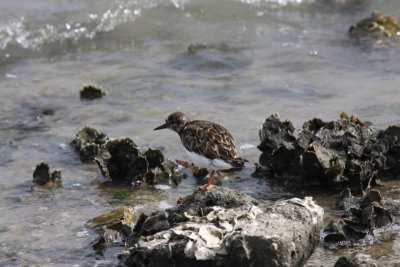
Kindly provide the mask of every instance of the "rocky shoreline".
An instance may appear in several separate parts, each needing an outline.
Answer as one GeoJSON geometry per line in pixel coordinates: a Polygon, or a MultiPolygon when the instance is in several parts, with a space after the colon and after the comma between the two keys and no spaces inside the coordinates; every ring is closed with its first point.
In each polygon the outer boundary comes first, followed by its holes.
{"type": "MultiPolygon", "coordinates": [[[[357,244],[373,245],[380,232],[390,230],[393,225],[397,225],[391,211],[394,206],[375,188],[381,179],[395,179],[399,166],[400,127],[395,125],[383,130],[377,129],[369,122],[365,122],[356,117],[342,113],[339,120],[327,122],[317,118],[306,121],[301,129],[296,129],[290,121],[282,121],[276,113],[265,119],[259,133],[261,154],[252,176],[259,178],[279,180],[291,179],[305,187],[311,183],[330,188],[333,196],[337,196],[337,209],[344,211],[339,218],[334,218],[327,222],[323,209],[314,202],[311,197],[283,199],[273,203],[255,199],[236,190],[215,186],[208,192],[197,192],[180,198],[176,206],[151,213],[136,214],[128,207],[120,207],[88,221],[86,226],[98,232],[98,238],[92,242],[92,249],[100,254],[109,247],[117,246],[124,250],[119,256],[119,266],[303,266],[317,246],[321,245],[327,249],[351,246],[357,244]]],[[[150,148],[143,152],[131,138],[110,138],[88,125],[78,132],[72,144],[83,163],[97,163],[99,170],[106,179],[114,183],[138,186],[144,183],[151,185],[167,180],[174,180],[177,186],[183,175],[176,164],[166,159],[161,150],[150,148]]],[[[61,170],[51,173],[48,164],[42,163],[35,169],[33,182],[42,188],[52,189],[56,183],[61,184],[61,170]]],[[[340,258],[335,266],[362,266],[364,257],[359,255],[348,255],[340,258]]]]}

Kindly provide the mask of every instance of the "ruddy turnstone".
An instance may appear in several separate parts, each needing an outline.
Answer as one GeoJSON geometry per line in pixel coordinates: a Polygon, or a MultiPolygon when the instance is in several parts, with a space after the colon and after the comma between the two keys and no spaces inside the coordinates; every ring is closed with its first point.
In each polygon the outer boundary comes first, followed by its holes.
{"type": "MultiPolygon", "coordinates": [[[[223,170],[235,168],[242,168],[247,160],[239,157],[238,156],[232,135],[222,126],[208,121],[196,120],[192,120],[184,113],[180,112],[176,112],[169,115],[164,124],[157,127],[153,130],[159,130],[168,128],[178,133],[184,146],[185,150],[189,156],[191,162],[198,168],[205,168],[211,172],[206,186],[198,189],[204,191],[208,191],[213,181],[217,170],[223,170]]],[[[196,171],[191,165],[184,161],[177,161],[178,163],[190,169],[195,172],[196,171]]]]}

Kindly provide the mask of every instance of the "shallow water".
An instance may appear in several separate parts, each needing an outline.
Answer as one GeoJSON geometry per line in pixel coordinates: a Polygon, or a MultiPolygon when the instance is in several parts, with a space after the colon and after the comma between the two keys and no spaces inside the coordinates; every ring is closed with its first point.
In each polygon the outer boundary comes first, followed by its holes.
{"type": "MultiPolygon", "coordinates": [[[[193,191],[196,181],[190,176],[178,186],[119,190],[101,185],[103,179],[96,166],[82,163],[68,144],[83,125],[91,125],[112,137],[129,136],[142,147],[162,146],[170,159],[184,159],[185,155],[177,135],[171,131],[153,132],[153,128],[161,124],[169,113],[178,110],[188,112],[193,118],[216,121],[231,131],[242,155],[251,161],[244,170],[220,178],[222,185],[240,189],[258,198],[272,200],[299,195],[313,195],[329,214],[334,214],[332,196],[315,190],[297,193],[269,181],[252,178],[253,165],[258,159],[258,130],[263,120],[273,112],[279,112],[282,118],[292,120],[298,128],[306,120],[316,116],[326,120],[336,119],[341,111],[352,113],[381,127],[399,122],[400,104],[398,85],[400,81],[399,46],[371,48],[356,44],[347,37],[347,27],[378,9],[400,18],[400,2],[395,0],[333,0],[203,1],[197,0],[73,1],[53,0],[16,1],[2,0],[0,12],[0,203],[0,265],[94,265],[115,261],[117,250],[109,252],[104,258],[94,254],[89,245],[96,237],[95,233],[86,229],[83,224],[93,216],[122,204],[149,211],[172,206],[179,197],[193,191]],[[32,171],[40,161],[48,161],[52,169],[62,168],[62,187],[51,191],[32,189],[32,171]],[[90,102],[79,101],[79,90],[87,83],[94,83],[106,89],[108,94],[105,98],[90,102]],[[213,48],[193,54],[187,52],[188,45],[207,42],[213,48]]],[[[375,245],[366,249],[377,259],[383,254],[387,258],[400,260],[399,241],[398,237],[382,246],[375,245]]],[[[333,251],[319,248],[307,266],[329,266],[346,251],[333,251]]],[[[394,183],[382,192],[390,192],[399,185],[394,183]]]]}

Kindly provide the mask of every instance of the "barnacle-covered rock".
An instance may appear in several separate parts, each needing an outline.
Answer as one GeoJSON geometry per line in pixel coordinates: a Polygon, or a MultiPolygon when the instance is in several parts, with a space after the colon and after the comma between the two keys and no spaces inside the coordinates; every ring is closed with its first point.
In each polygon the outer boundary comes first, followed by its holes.
{"type": "Polygon", "coordinates": [[[390,211],[385,208],[382,203],[382,198],[380,192],[376,190],[369,191],[360,201],[356,202],[348,189],[341,192],[340,199],[347,201],[352,201],[353,204],[348,203],[347,205],[343,205],[346,209],[345,213],[340,220],[336,222],[332,222],[325,227],[324,232],[324,242],[329,242],[336,243],[344,241],[357,242],[363,239],[368,235],[373,236],[375,229],[390,225],[393,221],[390,211]]]}
{"type": "Polygon", "coordinates": [[[143,179],[147,173],[149,164],[146,159],[141,153],[139,148],[133,140],[129,138],[122,138],[120,139],[114,139],[107,142],[106,146],[108,151],[110,155],[110,158],[96,158],[96,161],[103,175],[109,178],[114,181],[125,181],[130,182],[143,181],[143,179]]]}
{"type": "Polygon", "coordinates": [[[72,142],[72,144],[78,152],[82,162],[91,161],[96,157],[100,156],[107,151],[106,150],[105,145],[107,141],[107,136],[103,133],[101,133],[94,128],[89,126],[85,126],[76,134],[76,138],[72,142]]]}
{"type": "Polygon", "coordinates": [[[290,121],[281,121],[278,114],[274,113],[265,120],[259,133],[261,143],[257,146],[262,152],[259,160],[261,165],[266,166],[270,166],[275,175],[285,175],[283,174],[298,175],[301,173],[300,158],[302,150],[297,141],[297,132],[293,125],[290,121]]]}
{"type": "Polygon", "coordinates": [[[396,178],[400,172],[400,125],[392,125],[385,130],[380,130],[372,126],[370,122],[363,121],[353,115],[350,116],[342,112],[339,120],[326,122],[315,118],[304,123],[302,129],[296,130],[289,121],[281,121],[276,113],[265,120],[260,130],[260,143],[258,147],[262,151],[254,176],[259,177],[277,176],[282,177],[296,177],[306,180],[318,181],[322,184],[328,185],[332,188],[343,189],[347,187],[352,191],[360,193],[376,185],[377,177],[390,178],[396,178]]]}
{"type": "Polygon", "coordinates": [[[234,190],[225,188],[212,188],[209,192],[196,192],[183,200],[181,205],[149,216],[144,215],[139,219],[132,235],[128,240],[126,250],[120,257],[121,262],[128,266],[191,266],[195,267],[206,266],[302,266],[319,241],[319,226],[323,218],[323,209],[316,205],[310,198],[279,201],[275,204],[259,203],[255,206],[255,200],[234,190]]]}

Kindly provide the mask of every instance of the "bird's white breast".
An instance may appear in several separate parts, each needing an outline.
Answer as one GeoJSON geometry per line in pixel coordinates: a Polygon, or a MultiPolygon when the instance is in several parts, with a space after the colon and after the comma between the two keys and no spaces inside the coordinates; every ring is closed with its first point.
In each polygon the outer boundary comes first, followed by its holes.
{"type": "Polygon", "coordinates": [[[223,160],[219,159],[214,159],[212,160],[205,157],[201,155],[191,152],[186,149],[185,150],[189,157],[191,162],[197,167],[200,168],[205,168],[209,170],[220,170],[231,169],[232,167],[231,165],[223,160]]]}

